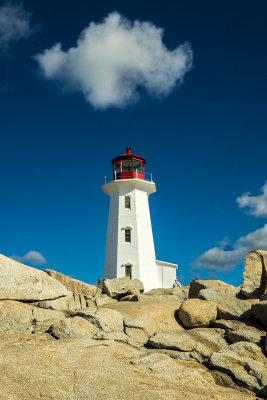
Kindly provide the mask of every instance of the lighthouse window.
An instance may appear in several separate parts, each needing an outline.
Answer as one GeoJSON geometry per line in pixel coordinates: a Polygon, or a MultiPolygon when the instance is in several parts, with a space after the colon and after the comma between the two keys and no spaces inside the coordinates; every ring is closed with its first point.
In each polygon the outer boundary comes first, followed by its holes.
{"type": "Polygon", "coordinates": [[[132,171],[132,160],[126,160],[122,161],[122,171],[125,172],[132,171]]]}
{"type": "Polygon", "coordinates": [[[142,173],[142,163],[139,161],[134,160],[134,171],[136,171],[140,173],[142,173]]]}
{"type": "Polygon", "coordinates": [[[130,196],[125,196],[125,208],[126,208],[130,209],[131,207],[131,201],[130,196]]]}
{"type": "Polygon", "coordinates": [[[130,277],[128,278],[132,279],[132,265],[125,265],[125,277],[130,277]]]}
{"type": "Polygon", "coordinates": [[[131,243],[131,229],[125,229],[125,242],[131,243]]]}

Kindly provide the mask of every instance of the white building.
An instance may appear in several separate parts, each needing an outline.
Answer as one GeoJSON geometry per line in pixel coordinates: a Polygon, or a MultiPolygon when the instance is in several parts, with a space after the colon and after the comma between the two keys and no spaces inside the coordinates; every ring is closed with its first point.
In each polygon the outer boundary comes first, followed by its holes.
{"type": "Polygon", "coordinates": [[[151,176],[150,181],[145,180],[145,173],[144,168],[145,162],[144,158],[132,154],[128,146],[126,153],[112,160],[113,168],[113,181],[106,183],[102,186],[104,193],[110,196],[110,202],[105,259],[104,278],[115,278],[128,276],[132,279],[138,279],[142,281],[146,291],[155,288],[168,288],[172,286],[176,278],[176,271],[178,265],[156,260],[148,199],[149,195],[157,191],[151,176]]]}

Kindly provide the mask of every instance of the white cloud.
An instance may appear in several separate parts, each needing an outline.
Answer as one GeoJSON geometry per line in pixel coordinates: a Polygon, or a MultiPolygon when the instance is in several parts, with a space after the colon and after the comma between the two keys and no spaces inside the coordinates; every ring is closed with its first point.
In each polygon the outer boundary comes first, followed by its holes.
{"type": "Polygon", "coordinates": [[[20,257],[16,255],[11,256],[9,257],[21,263],[33,265],[31,266],[41,266],[47,263],[46,259],[44,258],[42,254],[37,251],[33,250],[32,250],[27,253],[24,256],[20,257]]]}
{"type": "Polygon", "coordinates": [[[152,97],[165,97],[180,84],[182,83],[185,73],[191,69],[192,63],[192,51],[189,44],[185,43],[172,50],[168,50],[163,43],[163,30],[150,22],[141,22],[137,20],[133,23],[114,11],[106,17],[102,22],[98,23],[91,22],[80,35],[76,46],[64,51],[59,43],[35,56],[45,79],[59,81],[65,89],[82,92],[86,100],[94,107],[100,109],[111,107],[123,107],[139,100],[139,88],[144,88],[152,97]]]}
{"type": "Polygon", "coordinates": [[[22,39],[29,37],[32,31],[30,25],[30,13],[26,11],[23,7],[22,3],[17,3],[13,1],[6,1],[0,8],[0,52],[2,53],[8,50],[11,44],[22,39]]]}
{"type": "Polygon", "coordinates": [[[261,189],[262,194],[257,196],[253,196],[252,197],[250,193],[245,193],[240,197],[237,198],[237,202],[240,208],[247,208],[249,209],[248,213],[256,217],[267,217],[267,180],[261,189]]]}
{"type": "MultiPolygon", "coordinates": [[[[246,235],[241,237],[232,245],[227,237],[216,246],[208,250],[197,258],[192,265],[196,268],[223,272],[231,270],[237,265],[243,261],[247,252],[248,252],[252,249],[256,249],[267,250],[267,223],[262,227],[246,235]]],[[[258,218],[258,216],[267,217],[267,181],[262,188],[262,194],[254,197],[247,193],[244,194],[236,199],[240,207],[250,207],[249,215],[250,214],[258,218]]]]}
{"type": "Polygon", "coordinates": [[[232,250],[225,250],[218,247],[213,247],[204,253],[195,260],[194,265],[195,268],[199,268],[209,270],[217,271],[221,272],[233,269],[236,265],[243,261],[245,255],[248,249],[242,247],[232,250]]]}

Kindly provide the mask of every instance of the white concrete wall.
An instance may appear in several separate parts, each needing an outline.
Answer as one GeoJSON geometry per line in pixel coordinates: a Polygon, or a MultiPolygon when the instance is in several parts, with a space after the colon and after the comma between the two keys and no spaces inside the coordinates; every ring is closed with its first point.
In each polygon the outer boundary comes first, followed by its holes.
{"type": "Polygon", "coordinates": [[[156,265],[158,269],[160,276],[161,286],[159,287],[165,288],[169,288],[173,287],[173,284],[176,278],[176,271],[178,268],[177,264],[174,264],[156,260],[156,265]]]}
{"type": "Polygon", "coordinates": [[[104,193],[110,196],[110,204],[106,246],[104,278],[125,277],[125,264],[132,264],[132,279],[140,279],[143,283],[146,291],[160,287],[171,287],[175,279],[177,266],[173,264],[156,261],[148,198],[150,194],[156,192],[155,183],[136,179],[131,179],[127,180],[119,180],[110,182],[102,187],[104,193]],[[125,242],[125,228],[131,228],[131,243],[125,242]],[[125,208],[125,195],[130,196],[131,202],[131,209],[125,208]]]}

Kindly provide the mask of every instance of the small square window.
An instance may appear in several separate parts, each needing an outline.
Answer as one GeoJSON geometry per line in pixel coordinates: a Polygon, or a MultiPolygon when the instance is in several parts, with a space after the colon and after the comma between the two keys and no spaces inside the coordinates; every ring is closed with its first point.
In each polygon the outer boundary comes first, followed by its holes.
{"type": "Polygon", "coordinates": [[[131,229],[125,229],[125,242],[131,243],[131,229]]]}
{"type": "Polygon", "coordinates": [[[126,208],[130,209],[131,207],[131,200],[130,196],[125,196],[125,208],[126,208]]]}
{"type": "Polygon", "coordinates": [[[125,277],[130,277],[128,278],[132,279],[132,265],[125,265],[125,277]]]}

